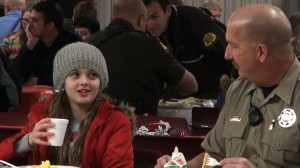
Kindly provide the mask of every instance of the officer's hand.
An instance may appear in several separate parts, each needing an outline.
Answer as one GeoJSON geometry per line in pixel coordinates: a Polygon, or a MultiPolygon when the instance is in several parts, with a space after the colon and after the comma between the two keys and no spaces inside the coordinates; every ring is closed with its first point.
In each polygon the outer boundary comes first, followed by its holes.
{"type": "Polygon", "coordinates": [[[255,168],[255,167],[249,160],[245,158],[240,157],[238,158],[226,158],[220,161],[220,163],[222,166],[222,168],[255,168]]]}
{"type": "Polygon", "coordinates": [[[167,155],[165,155],[161,157],[157,160],[157,163],[154,168],[163,168],[165,164],[171,160],[171,156],[167,155]]]}

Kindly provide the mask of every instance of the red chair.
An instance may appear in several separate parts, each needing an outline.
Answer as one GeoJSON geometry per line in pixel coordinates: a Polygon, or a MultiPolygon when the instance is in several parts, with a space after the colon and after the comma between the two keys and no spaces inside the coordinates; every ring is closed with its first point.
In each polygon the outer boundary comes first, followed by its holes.
{"type": "Polygon", "coordinates": [[[183,131],[185,135],[189,135],[189,127],[186,119],[185,118],[175,117],[156,116],[144,116],[141,115],[137,116],[137,128],[139,128],[143,125],[148,128],[150,128],[150,124],[153,123],[157,123],[161,120],[162,121],[167,122],[170,124],[171,128],[174,128],[180,132],[183,131]]]}
{"type": "Polygon", "coordinates": [[[19,113],[8,112],[4,113],[0,113],[0,142],[8,137],[9,137],[19,132],[27,123],[27,114],[25,113],[19,113]]]}
{"type": "Polygon", "coordinates": [[[160,151],[151,149],[139,148],[134,148],[134,168],[153,168],[156,164],[157,159],[161,157],[162,155],[162,153],[160,151]]]}
{"type": "Polygon", "coordinates": [[[204,137],[196,136],[177,137],[161,136],[154,136],[140,135],[136,135],[133,140],[133,147],[136,148],[141,148],[155,150],[160,151],[163,155],[168,154],[166,155],[171,155],[174,150],[175,146],[177,146],[180,152],[184,154],[186,160],[189,160],[196,156],[204,151],[204,150],[201,146],[202,141],[203,143],[204,137]]]}
{"type": "Polygon", "coordinates": [[[194,107],[192,110],[192,116],[191,135],[200,136],[205,136],[214,126],[218,118],[221,109],[217,108],[201,107],[194,107]]]}
{"type": "Polygon", "coordinates": [[[29,113],[30,109],[32,105],[38,102],[45,101],[50,98],[50,97],[54,92],[53,87],[49,86],[39,85],[33,85],[29,86],[23,86],[21,96],[20,102],[18,106],[12,110],[10,111],[13,112],[18,112],[29,113]]]}

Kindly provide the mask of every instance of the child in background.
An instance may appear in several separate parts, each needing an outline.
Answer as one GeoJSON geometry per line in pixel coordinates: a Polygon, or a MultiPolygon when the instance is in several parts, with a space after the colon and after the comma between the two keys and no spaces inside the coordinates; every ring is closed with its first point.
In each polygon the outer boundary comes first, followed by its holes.
{"type": "Polygon", "coordinates": [[[75,33],[76,33],[81,36],[83,40],[84,40],[91,35],[99,31],[100,31],[100,24],[98,20],[94,17],[89,15],[81,15],[75,20],[74,25],[75,29],[75,33]]]}

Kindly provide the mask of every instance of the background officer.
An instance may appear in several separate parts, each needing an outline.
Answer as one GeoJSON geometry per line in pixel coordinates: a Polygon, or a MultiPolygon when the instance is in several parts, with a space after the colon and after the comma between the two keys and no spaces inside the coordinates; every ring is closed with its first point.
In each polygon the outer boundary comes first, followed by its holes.
{"type": "MultiPolygon", "coordinates": [[[[227,44],[225,38],[225,31],[217,25],[212,17],[206,15],[204,11],[198,8],[189,6],[175,6],[170,4],[169,0],[143,0],[144,3],[147,9],[148,20],[147,25],[147,30],[155,37],[159,37],[162,41],[170,50],[179,62],[189,71],[194,75],[199,85],[198,92],[188,96],[192,96],[202,98],[212,98],[216,99],[219,93],[219,79],[222,74],[230,74],[232,66],[231,62],[225,60],[224,56],[225,48],[227,44]]],[[[173,97],[177,97],[172,91],[167,93],[168,96],[173,97]]]]}

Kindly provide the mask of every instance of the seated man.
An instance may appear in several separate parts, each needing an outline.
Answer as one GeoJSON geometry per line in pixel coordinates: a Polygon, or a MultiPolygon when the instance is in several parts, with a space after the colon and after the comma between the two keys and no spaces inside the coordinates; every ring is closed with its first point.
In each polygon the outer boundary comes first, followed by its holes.
{"type": "MultiPolygon", "coordinates": [[[[264,4],[253,4],[241,8],[233,13],[228,22],[227,27],[226,37],[228,44],[226,49],[225,58],[232,61],[240,76],[228,89],[224,106],[214,128],[209,132],[201,145],[211,156],[220,160],[221,166],[228,168],[297,168],[300,164],[300,153],[299,149],[300,139],[300,107],[299,103],[300,95],[300,64],[293,52],[293,49],[290,41],[292,36],[291,25],[282,10],[275,6],[264,4]]],[[[188,168],[198,168],[202,166],[203,158],[203,152],[188,162],[188,168]]],[[[159,159],[155,168],[162,168],[165,163],[170,159],[170,156],[165,156],[159,159]]]]}
{"type": "Polygon", "coordinates": [[[151,115],[156,115],[158,103],[161,98],[164,88],[164,84],[172,86],[180,94],[185,95],[193,93],[197,91],[198,86],[194,76],[179,64],[175,59],[159,41],[158,39],[151,37],[145,33],[146,23],[146,8],[140,0],[118,0],[113,7],[113,13],[112,20],[108,27],[101,31],[96,33],[86,40],[88,42],[98,47],[101,51],[106,59],[110,81],[107,88],[103,91],[120,102],[124,101],[135,107],[137,114],[147,113],[151,115]]]}
{"type": "Polygon", "coordinates": [[[29,77],[33,74],[37,79],[37,84],[44,85],[52,86],[53,84],[52,80],[53,62],[56,53],[60,49],[66,45],[81,40],[76,34],[68,32],[63,29],[63,14],[61,9],[57,3],[50,1],[41,1],[33,6],[33,9],[31,15],[31,21],[27,24],[26,29],[27,34],[28,42],[22,45],[16,58],[13,64],[22,78],[25,83],[29,77]]]}

